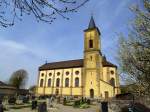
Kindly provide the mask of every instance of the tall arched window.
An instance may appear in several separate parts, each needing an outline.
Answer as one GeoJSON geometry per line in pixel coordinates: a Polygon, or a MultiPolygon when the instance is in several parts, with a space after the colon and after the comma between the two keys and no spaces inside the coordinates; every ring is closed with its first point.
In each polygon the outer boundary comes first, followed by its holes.
{"type": "Polygon", "coordinates": [[[42,78],[40,81],[40,87],[43,87],[44,80],[42,78]]]}
{"type": "Polygon", "coordinates": [[[65,87],[69,87],[69,78],[66,78],[65,81],[65,87]]]}
{"type": "Polygon", "coordinates": [[[79,87],[79,78],[77,76],[75,79],[75,87],[79,87]]]}
{"type": "Polygon", "coordinates": [[[93,40],[90,39],[89,42],[89,48],[93,48],[93,40]]]}
{"type": "Polygon", "coordinates": [[[59,87],[60,85],[60,79],[58,77],[56,80],[56,87],[59,87]]]}
{"type": "Polygon", "coordinates": [[[48,87],[51,87],[51,78],[49,78],[48,81],[48,87]]]}
{"type": "Polygon", "coordinates": [[[113,78],[111,78],[110,83],[112,86],[115,86],[115,79],[113,78]]]}

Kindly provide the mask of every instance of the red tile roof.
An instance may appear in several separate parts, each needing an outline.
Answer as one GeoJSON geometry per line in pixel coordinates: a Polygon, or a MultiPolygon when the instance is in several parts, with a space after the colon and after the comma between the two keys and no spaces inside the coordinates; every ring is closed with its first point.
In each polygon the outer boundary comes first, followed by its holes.
{"type": "MultiPolygon", "coordinates": [[[[83,67],[84,64],[83,59],[76,59],[78,60],[73,60],[63,61],[57,62],[47,63],[39,67],[39,70],[48,70],[57,69],[72,68],[83,67]]],[[[111,63],[105,59],[104,58],[102,63],[104,68],[105,67],[117,67],[117,66],[111,63]]]]}

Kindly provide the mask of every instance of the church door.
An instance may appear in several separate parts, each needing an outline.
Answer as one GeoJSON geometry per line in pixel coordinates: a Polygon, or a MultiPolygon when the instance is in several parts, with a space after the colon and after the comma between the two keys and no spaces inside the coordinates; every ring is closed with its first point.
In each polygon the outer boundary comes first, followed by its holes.
{"type": "Polygon", "coordinates": [[[90,89],[90,98],[94,98],[94,90],[92,89],[90,89]]]}
{"type": "Polygon", "coordinates": [[[105,91],[105,99],[108,99],[109,98],[109,94],[108,91],[105,91]]]}

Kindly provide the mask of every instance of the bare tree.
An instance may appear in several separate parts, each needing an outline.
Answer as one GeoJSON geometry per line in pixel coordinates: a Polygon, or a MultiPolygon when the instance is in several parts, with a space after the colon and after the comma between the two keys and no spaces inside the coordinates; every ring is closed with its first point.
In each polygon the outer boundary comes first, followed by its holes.
{"type": "Polygon", "coordinates": [[[75,12],[87,2],[90,0],[0,0],[0,26],[5,27],[11,26],[14,25],[16,19],[22,20],[23,16],[26,15],[33,15],[37,20],[38,21],[42,21],[50,24],[59,16],[63,17],[65,19],[69,19],[66,15],[66,14],[71,12],[75,12]]]}
{"type": "Polygon", "coordinates": [[[35,95],[36,91],[37,86],[35,85],[31,85],[33,86],[30,86],[29,90],[33,92],[35,95]]]}
{"type": "Polygon", "coordinates": [[[25,87],[28,77],[28,74],[26,70],[21,69],[16,71],[12,74],[12,75],[9,80],[9,84],[17,88],[17,89],[21,89],[25,87]]]}

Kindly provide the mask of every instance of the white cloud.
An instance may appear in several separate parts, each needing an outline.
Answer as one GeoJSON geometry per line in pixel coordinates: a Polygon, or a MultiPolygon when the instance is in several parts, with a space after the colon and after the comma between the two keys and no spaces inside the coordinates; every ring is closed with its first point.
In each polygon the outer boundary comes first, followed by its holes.
{"type": "Polygon", "coordinates": [[[26,55],[31,56],[32,54],[32,56],[40,58],[41,57],[44,55],[46,55],[46,52],[44,48],[44,50],[40,48],[31,47],[33,46],[18,42],[14,40],[12,40],[1,38],[0,41],[0,51],[3,51],[3,54],[1,54],[1,58],[3,57],[7,58],[5,57],[10,57],[11,55],[11,59],[13,57],[22,57],[26,55]]]}
{"type": "Polygon", "coordinates": [[[19,53],[30,52],[30,49],[26,46],[25,45],[12,40],[0,39],[0,49],[3,50],[3,53],[8,52],[10,52],[13,53],[11,52],[15,53],[19,53]]]}
{"type": "MultiPolygon", "coordinates": [[[[0,53],[1,51],[0,58],[0,63],[1,61],[0,68],[0,80],[4,81],[8,79],[12,73],[13,72],[18,69],[22,68],[28,71],[29,73],[29,79],[32,79],[33,76],[35,80],[37,78],[36,76],[37,72],[36,72],[38,68],[37,67],[39,64],[38,60],[39,60],[36,54],[37,53],[32,52],[33,50],[28,46],[23,43],[20,43],[14,40],[12,40],[0,37],[0,53]]],[[[36,83],[32,80],[28,80],[32,83],[29,84],[33,84],[36,83]]]]}

